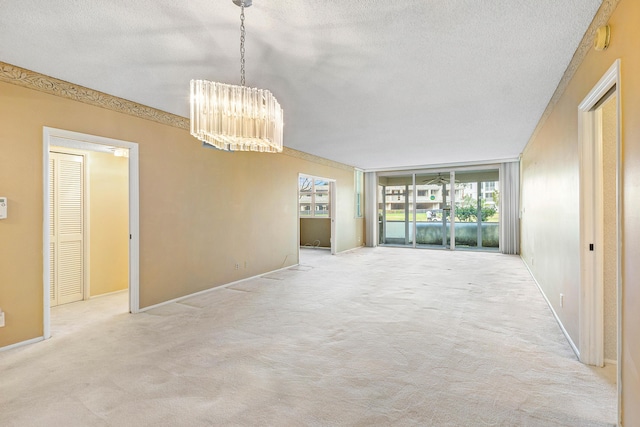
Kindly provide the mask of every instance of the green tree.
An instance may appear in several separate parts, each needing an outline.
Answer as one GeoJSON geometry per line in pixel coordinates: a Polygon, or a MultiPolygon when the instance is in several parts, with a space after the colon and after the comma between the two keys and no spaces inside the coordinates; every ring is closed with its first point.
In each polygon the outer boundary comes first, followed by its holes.
{"type": "MultiPolygon", "coordinates": [[[[465,196],[461,204],[455,207],[455,215],[457,220],[461,222],[477,222],[478,216],[477,201],[470,196],[465,196]]],[[[481,198],[480,203],[480,207],[481,221],[483,222],[493,216],[497,211],[496,205],[486,205],[485,200],[481,198]]]]}
{"type": "Polygon", "coordinates": [[[485,206],[485,202],[483,198],[481,201],[481,221],[486,221],[497,213],[497,209],[496,205],[493,204],[488,206],[485,206]]]}

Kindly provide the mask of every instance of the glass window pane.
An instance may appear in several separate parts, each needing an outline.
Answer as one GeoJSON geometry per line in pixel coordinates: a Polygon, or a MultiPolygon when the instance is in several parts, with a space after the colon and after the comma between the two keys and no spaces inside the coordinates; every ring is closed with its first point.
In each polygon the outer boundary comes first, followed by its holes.
{"type": "Polygon", "coordinates": [[[313,179],[309,177],[299,177],[299,190],[302,192],[309,192],[313,191],[313,179]]]}
{"type": "Polygon", "coordinates": [[[315,207],[316,207],[314,214],[315,217],[329,217],[329,204],[327,203],[316,203],[315,207]]]}
{"type": "Polygon", "coordinates": [[[330,217],[329,203],[330,201],[330,181],[321,178],[313,177],[307,177],[301,176],[298,181],[299,189],[299,209],[301,217],[322,217],[326,218],[330,217]]]}
{"type": "Polygon", "coordinates": [[[329,201],[329,194],[327,193],[316,193],[315,196],[315,200],[316,204],[324,203],[328,203],[329,201]]]}
{"type": "Polygon", "coordinates": [[[314,183],[316,192],[328,192],[329,190],[329,182],[325,180],[316,178],[314,183]]]}
{"type": "Polygon", "coordinates": [[[364,191],[363,184],[363,177],[364,179],[363,171],[355,170],[355,181],[354,185],[355,195],[355,215],[357,219],[363,217],[363,211],[362,200],[364,191]]]}
{"type": "Polygon", "coordinates": [[[483,182],[481,186],[481,193],[480,197],[482,224],[482,246],[497,249],[499,246],[499,183],[498,181],[490,181],[488,182],[483,182]]]}
{"type": "Polygon", "coordinates": [[[301,203],[300,206],[300,216],[311,216],[311,205],[309,204],[305,204],[301,203]]]}
{"type": "Polygon", "coordinates": [[[300,204],[309,204],[309,206],[312,202],[312,194],[301,194],[300,197],[300,204]]]}

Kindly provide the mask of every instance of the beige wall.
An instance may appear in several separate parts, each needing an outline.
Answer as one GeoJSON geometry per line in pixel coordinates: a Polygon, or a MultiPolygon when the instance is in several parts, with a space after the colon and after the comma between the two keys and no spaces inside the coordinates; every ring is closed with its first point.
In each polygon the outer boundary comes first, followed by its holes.
{"type": "Polygon", "coordinates": [[[343,251],[359,246],[358,238],[362,228],[362,220],[354,220],[353,169],[297,154],[227,153],[204,148],[187,131],[14,85],[0,82],[0,151],[3,161],[0,170],[0,195],[8,197],[10,217],[0,222],[0,307],[6,314],[6,328],[0,328],[0,347],[43,336],[42,236],[42,133],[45,126],[139,143],[140,193],[140,306],[144,307],[255,275],[296,264],[298,260],[298,218],[297,189],[299,173],[326,177],[337,181],[338,214],[337,249],[343,251]]]}
{"type": "Polygon", "coordinates": [[[526,147],[521,164],[522,171],[521,194],[522,205],[521,232],[521,255],[530,268],[575,344],[578,345],[578,315],[580,266],[579,245],[579,209],[577,131],[577,102],[574,109],[558,105],[535,141],[526,147]],[[564,307],[560,307],[560,293],[564,294],[564,307]]]}
{"type": "Polygon", "coordinates": [[[622,197],[623,201],[622,222],[622,293],[622,352],[621,356],[623,421],[626,426],[640,425],[640,318],[640,247],[640,50],[638,44],[640,29],[637,24],[640,18],[640,2],[633,0],[622,0],[610,19],[611,31],[611,46],[604,52],[590,51],[579,68],[554,110],[535,139],[529,143],[522,156],[522,255],[554,307],[564,325],[576,343],[578,339],[579,251],[578,147],[577,108],[580,103],[616,59],[621,58],[621,79],[620,96],[622,108],[622,197]],[[559,292],[566,294],[565,307],[561,308],[559,302],[559,292]]]}
{"type": "Polygon", "coordinates": [[[128,208],[128,159],[124,157],[116,157],[111,153],[87,152],[89,198],[90,238],[89,245],[90,263],[89,267],[90,295],[95,296],[128,288],[128,247],[129,243],[128,208]]]}
{"type": "Polygon", "coordinates": [[[322,218],[300,218],[300,246],[316,246],[330,248],[331,246],[330,240],[331,234],[331,220],[322,218]]]}
{"type": "Polygon", "coordinates": [[[360,218],[356,218],[355,223],[356,221],[356,239],[357,245],[358,247],[363,246],[366,244],[365,233],[365,228],[366,226],[364,217],[360,218]]]}

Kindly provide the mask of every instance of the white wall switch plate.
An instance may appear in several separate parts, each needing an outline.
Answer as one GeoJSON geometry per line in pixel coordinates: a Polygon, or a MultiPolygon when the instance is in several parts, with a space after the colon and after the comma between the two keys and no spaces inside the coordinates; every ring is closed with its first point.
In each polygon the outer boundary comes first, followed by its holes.
{"type": "Polygon", "coordinates": [[[0,219],[6,219],[7,217],[7,198],[5,197],[0,197],[0,219]]]}

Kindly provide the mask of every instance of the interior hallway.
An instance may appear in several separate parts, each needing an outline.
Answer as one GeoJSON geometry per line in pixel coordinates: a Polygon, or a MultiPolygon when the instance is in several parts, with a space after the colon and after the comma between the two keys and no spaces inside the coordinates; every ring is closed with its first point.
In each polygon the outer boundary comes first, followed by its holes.
{"type": "Polygon", "coordinates": [[[499,254],[380,248],[365,248],[332,257],[322,250],[302,250],[301,265],[134,315],[126,314],[127,293],[119,293],[57,308],[52,311],[53,339],[0,353],[0,426],[243,425],[420,425],[424,426],[511,425],[544,426],[612,426],[616,418],[615,371],[588,367],[577,361],[520,257],[499,254]],[[110,304],[116,314],[105,315],[110,304]]]}

